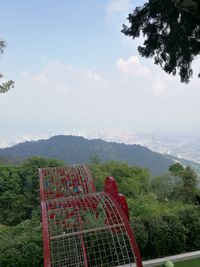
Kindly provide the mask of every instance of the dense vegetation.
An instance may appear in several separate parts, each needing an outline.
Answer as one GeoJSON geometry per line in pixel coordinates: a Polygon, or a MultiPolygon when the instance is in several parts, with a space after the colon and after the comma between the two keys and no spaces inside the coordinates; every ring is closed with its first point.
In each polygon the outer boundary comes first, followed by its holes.
{"type": "Polygon", "coordinates": [[[128,164],[138,166],[149,169],[153,175],[158,175],[167,170],[169,165],[173,163],[170,159],[166,159],[163,155],[153,152],[145,147],[138,145],[130,145],[120,144],[112,142],[107,142],[99,139],[93,140],[87,140],[82,137],[72,136],[55,136],[47,140],[34,141],[30,142],[22,143],[9,148],[0,149],[0,157],[11,158],[15,161],[20,162],[30,157],[37,156],[48,158],[54,158],[59,160],[63,160],[66,164],[78,164],[89,163],[91,155],[98,155],[103,163],[110,160],[127,162],[128,164]]]}
{"type": "MultiPolygon", "coordinates": [[[[171,165],[168,172],[161,176],[157,177],[153,177],[148,170],[137,167],[132,167],[125,163],[111,161],[106,163],[100,163],[98,157],[92,157],[90,165],[98,190],[102,190],[105,176],[114,176],[118,183],[120,191],[126,195],[129,206],[131,221],[143,259],[151,258],[199,249],[200,245],[200,208],[198,203],[196,203],[196,195],[198,195],[197,180],[197,174],[189,167],[184,167],[179,164],[171,165]]],[[[2,163],[0,167],[0,266],[7,267],[43,266],[42,253],[42,244],[40,214],[39,197],[39,188],[38,167],[61,166],[65,163],[60,161],[36,157],[26,160],[22,165],[6,165],[2,163]]]]}
{"type": "Polygon", "coordinates": [[[41,226],[40,217],[39,194],[39,190],[38,167],[54,167],[64,165],[61,161],[39,158],[27,159],[22,165],[17,166],[0,164],[0,169],[0,267],[28,267],[43,266],[42,253],[42,247],[41,226]]]}

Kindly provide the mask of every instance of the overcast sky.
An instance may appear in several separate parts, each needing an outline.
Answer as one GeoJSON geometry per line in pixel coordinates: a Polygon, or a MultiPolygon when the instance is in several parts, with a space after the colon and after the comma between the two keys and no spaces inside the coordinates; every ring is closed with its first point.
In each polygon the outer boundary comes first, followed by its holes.
{"type": "MultiPolygon", "coordinates": [[[[0,61],[0,71],[15,81],[15,88],[6,93],[0,95],[0,139],[15,138],[20,135],[47,135],[62,134],[68,132],[76,132],[105,130],[137,132],[166,132],[198,135],[200,131],[199,117],[200,113],[200,79],[194,77],[188,85],[181,84],[178,77],[173,77],[166,74],[150,60],[141,58],[138,54],[137,47],[142,40],[131,40],[120,32],[122,23],[126,23],[127,14],[137,5],[141,5],[144,1],[128,0],[58,0],[28,1],[22,0],[16,1],[9,0],[1,2],[0,33],[0,38],[5,39],[8,46],[0,61]]],[[[199,61],[195,60],[194,67],[196,76],[199,69],[199,61]]]]}

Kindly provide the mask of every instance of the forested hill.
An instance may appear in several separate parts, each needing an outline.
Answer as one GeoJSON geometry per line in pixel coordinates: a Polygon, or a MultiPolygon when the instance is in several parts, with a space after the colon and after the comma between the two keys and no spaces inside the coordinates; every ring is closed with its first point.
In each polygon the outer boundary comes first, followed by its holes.
{"type": "Polygon", "coordinates": [[[163,155],[152,151],[145,147],[138,145],[128,145],[111,142],[107,142],[99,139],[92,140],[88,140],[82,137],[72,136],[68,136],[61,135],[55,136],[47,140],[34,141],[22,143],[16,145],[9,148],[0,149],[0,157],[11,158],[18,162],[33,156],[41,156],[49,158],[53,158],[62,160],[68,164],[86,163],[90,161],[92,155],[96,155],[100,158],[101,162],[105,162],[109,160],[121,161],[126,162],[131,165],[147,168],[150,170],[153,175],[157,175],[167,170],[169,165],[173,163],[170,159],[166,159],[163,155]]]}

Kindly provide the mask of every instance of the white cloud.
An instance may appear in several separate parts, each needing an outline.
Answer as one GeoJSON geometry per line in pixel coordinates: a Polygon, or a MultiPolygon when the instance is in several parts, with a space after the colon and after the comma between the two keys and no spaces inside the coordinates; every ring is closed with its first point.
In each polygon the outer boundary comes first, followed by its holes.
{"type": "Polygon", "coordinates": [[[49,90],[58,91],[65,91],[69,90],[69,88],[67,84],[67,78],[71,73],[72,75],[73,68],[57,60],[52,60],[54,61],[49,62],[41,71],[34,75],[26,74],[26,76],[25,77],[29,79],[37,88],[49,90]]]}
{"type": "Polygon", "coordinates": [[[133,82],[139,85],[140,83],[140,87],[144,87],[143,81],[144,82],[145,80],[147,92],[149,91],[155,97],[164,97],[168,95],[168,91],[166,85],[166,79],[162,75],[162,79],[156,72],[151,72],[149,67],[143,65],[138,56],[132,56],[127,59],[126,60],[121,58],[118,59],[116,63],[117,68],[120,72],[121,74],[126,76],[126,85],[130,87],[133,82]]]}
{"type": "Polygon", "coordinates": [[[118,59],[116,64],[119,70],[125,73],[126,74],[131,75],[144,76],[145,78],[147,77],[151,77],[151,73],[148,67],[142,66],[142,65],[138,57],[136,56],[132,56],[126,60],[122,59],[123,58],[118,59]]]}
{"type": "Polygon", "coordinates": [[[16,87],[7,94],[3,95],[0,99],[0,104],[2,108],[6,113],[6,120],[3,113],[1,117],[2,125],[2,129],[12,129],[23,134],[30,132],[35,135],[45,133],[52,135],[61,133],[67,131],[87,131],[114,128],[120,128],[137,131],[165,131],[173,131],[186,128],[197,129],[198,114],[200,113],[199,102],[200,94],[199,85],[199,81],[195,80],[188,85],[180,84],[179,77],[175,78],[164,73],[160,68],[149,61],[141,61],[139,57],[135,56],[131,56],[128,60],[121,57],[117,60],[112,72],[107,72],[106,77],[96,71],[75,66],[71,66],[61,61],[52,61],[35,74],[26,73],[26,75],[22,75],[16,83],[16,87]],[[15,108],[14,112],[9,110],[10,105],[15,108]],[[20,130],[24,127],[24,131],[20,130]]]}
{"type": "Polygon", "coordinates": [[[26,78],[29,77],[30,82],[33,83],[36,88],[48,91],[65,92],[86,91],[84,92],[99,90],[103,91],[107,91],[113,89],[109,81],[108,81],[99,74],[92,70],[85,68],[80,68],[73,66],[68,65],[62,62],[57,60],[53,60],[46,65],[41,71],[34,75],[27,75],[26,78]]]}
{"type": "Polygon", "coordinates": [[[88,70],[87,73],[87,77],[92,80],[99,82],[103,82],[103,78],[98,74],[90,70],[88,70]]]}

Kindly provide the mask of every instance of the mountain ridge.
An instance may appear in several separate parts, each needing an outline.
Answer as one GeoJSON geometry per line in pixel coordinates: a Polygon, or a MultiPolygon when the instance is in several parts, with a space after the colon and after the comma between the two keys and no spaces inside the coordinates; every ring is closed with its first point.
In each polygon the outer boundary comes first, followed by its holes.
{"type": "Polygon", "coordinates": [[[146,147],[138,144],[128,144],[112,142],[108,142],[101,139],[95,139],[89,140],[83,137],[70,135],[56,135],[48,139],[44,139],[36,141],[30,141],[17,144],[11,147],[0,149],[0,157],[10,157],[18,162],[20,162],[30,157],[35,156],[40,156],[49,158],[53,158],[61,160],[68,164],[88,163],[92,155],[97,155],[103,163],[104,162],[111,160],[127,162],[129,165],[133,165],[144,168],[148,168],[153,175],[158,175],[167,170],[169,166],[173,163],[173,161],[164,157],[162,154],[152,151],[146,147]]]}

